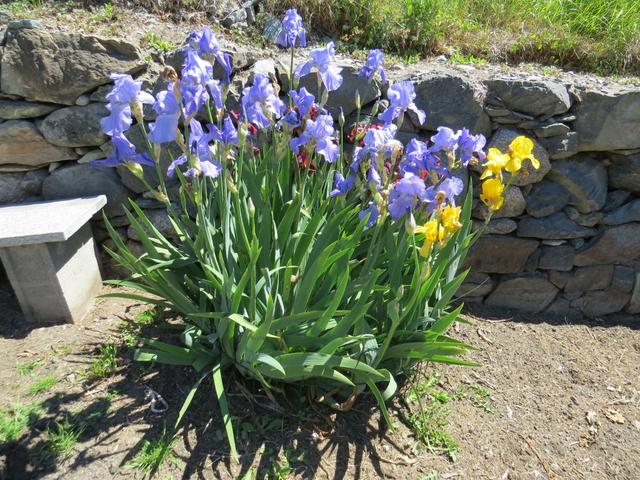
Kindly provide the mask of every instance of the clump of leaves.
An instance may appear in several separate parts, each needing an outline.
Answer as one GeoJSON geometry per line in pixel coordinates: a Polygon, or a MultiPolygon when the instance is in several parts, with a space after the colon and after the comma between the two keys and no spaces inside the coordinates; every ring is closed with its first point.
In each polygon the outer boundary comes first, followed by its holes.
{"type": "Polygon", "coordinates": [[[16,367],[17,372],[21,375],[30,375],[34,373],[34,371],[45,363],[44,359],[36,359],[30,362],[17,362],[16,367]]]}
{"type": "Polygon", "coordinates": [[[164,463],[169,462],[177,466],[178,462],[173,449],[172,445],[174,438],[163,431],[162,435],[157,439],[153,440],[144,440],[141,445],[140,450],[136,456],[131,461],[129,465],[150,475],[157,471],[164,463]]]}
{"type": "Polygon", "coordinates": [[[100,347],[97,358],[93,360],[86,374],[88,378],[100,379],[107,378],[115,372],[118,366],[118,361],[117,357],[118,353],[118,348],[113,342],[100,347]]]}
{"type": "Polygon", "coordinates": [[[45,434],[46,442],[40,446],[39,457],[43,460],[58,460],[66,458],[71,454],[78,440],[84,429],[84,425],[66,418],[61,422],[55,422],[54,426],[47,428],[45,434]]]}
{"type": "Polygon", "coordinates": [[[170,42],[164,39],[158,35],[152,32],[146,32],[145,37],[150,46],[161,52],[165,53],[173,50],[177,47],[170,42]]]}

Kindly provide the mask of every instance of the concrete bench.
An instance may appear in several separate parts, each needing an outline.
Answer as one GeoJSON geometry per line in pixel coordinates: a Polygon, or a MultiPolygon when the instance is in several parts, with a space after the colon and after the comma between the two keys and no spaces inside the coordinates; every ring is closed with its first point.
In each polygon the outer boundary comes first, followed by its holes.
{"type": "Polygon", "coordinates": [[[106,197],[102,195],[95,197],[17,205],[0,207],[0,257],[24,314],[27,320],[42,323],[77,322],[84,316],[91,305],[92,300],[99,290],[102,282],[95,246],[89,221],[106,203],[106,197]]]}

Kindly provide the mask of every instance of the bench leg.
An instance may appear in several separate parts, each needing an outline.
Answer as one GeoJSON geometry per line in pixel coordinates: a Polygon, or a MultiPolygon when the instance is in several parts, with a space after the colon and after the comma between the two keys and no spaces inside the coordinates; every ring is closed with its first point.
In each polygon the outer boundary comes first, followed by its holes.
{"type": "Polygon", "coordinates": [[[1,248],[0,255],[9,279],[27,320],[39,323],[54,323],[77,322],[86,314],[101,285],[101,278],[95,245],[90,227],[88,222],[70,238],[63,242],[58,242],[1,248]]]}

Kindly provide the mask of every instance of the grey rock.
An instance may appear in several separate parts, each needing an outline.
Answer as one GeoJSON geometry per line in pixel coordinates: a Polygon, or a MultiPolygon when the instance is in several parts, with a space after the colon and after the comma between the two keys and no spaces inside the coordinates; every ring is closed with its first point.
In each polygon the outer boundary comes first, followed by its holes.
{"type": "Polygon", "coordinates": [[[565,294],[559,294],[556,298],[544,311],[545,314],[566,316],[567,315],[577,315],[580,313],[579,309],[571,307],[571,301],[565,294]]]}
{"type": "Polygon", "coordinates": [[[554,285],[560,289],[563,289],[569,280],[572,276],[572,273],[565,271],[552,270],[548,272],[548,278],[554,285]]]}
{"type": "MultiPolygon", "coordinates": [[[[535,157],[540,163],[540,168],[535,169],[528,160],[524,161],[521,170],[517,173],[512,181],[512,185],[522,186],[534,183],[540,182],[551,168],[547,152],[541,144],[536,140],[532,139],[534,146],[533,153],[535,157]]],[[[513,128],[500,128],[493,135],[488,145],[488,148],[497,148],[503,152],[507,152],[510,144],[515,138],[521,135],[525,135],[525,133],[513,128]]],[[[508,173],[506,178],[509,178],[508,173]]]]}
{"type": "Polygon", "coordinates": [[[524,273],[511,276],[504,277],[495,289],[484,302],[489,306],[532,312],[539,312],[545,309],[555,298],[559,289],[546,279],[543,274],[535,273],[524,273]]]}
{"type": "Polygon", "coordinates": [[[605,290],[588,292],[582,297],[572,302],[571,305],[579,308],[584,315],[588,317],[597,317],[622,311],[625,306],[630,300],[631,294],[612,288],[605,290]]]}
{"type": "Polygon", "coordinates": [[[77,155],[72,149],[54,146],[48,143],[33,123],[25,120],[10,120],[0,124],[0,165],[24,167],[24,169],[32,169],[59,161],[76,159],[77,155]]]}
{"type": "Polygon", "coordinates": [[[104,104],[98,103],[85,106],[76,106],[63,108],[55,111],[47,116],[42,122],[40,126],[40,130],[49,143],[59,146],[70,147],[98,146],[104,143],[109,138],[101,131],[100,120],[109,114],[104,104]]]}
{"type": "MultiPolygon", "coordinates": [[[[143,211],[151,223],[160,233],[169,238],[176,238],[176,233],[170,221],[166,210],[162,209],[152,209],[143,211]]],[[[141,239],[133,226],[128,226],[127,233],[128,237],[133,240],[140,241],[141,239]]]]}
{"type": "Polygon", "coordinates": [[[616,263],[628,263],[640,258],[640,223],[630,223],[622,225],[607,228],[601,235],[587,243],[581,250],[577,251],[574,264],[580,266],[616,263]]]}
{"type": "Polygon", "coordinates": [[[16,100],[6,100],[0,99],[0,119],[12,120],[39,117],[47,114],[60,107],[57,105],[31,102],[16,100]]]}
{"type": "MultiPolygon", "coordinates": [[[[245,45],[223,44],[221,49],[230,56],[232,69],[231,76],[239,71],[247,68],[253,64],[258,59],[258,53],[256,49],[245,45]]],[[[184,52],[181,47],[167,54],[164,59],[166,65],[173,68],[178,72],[182,71],[184,60],[184,52]]],[[[223,67],[216,61],[213,70],[213,78],[217,79],[221,79],[225,77],[226,73],[223,67]]]]}
{"type": "Polygon", "coordinates": [[[18,20],[14,20],[9,22],[7,26],[7,30],[12,29],[12,30],[27,29],[34,29],[41,28],[42,24],[39,20],[35,19],[20,19],[18,20]]]}
{"type": "Polygon", "coordinates": [[[118,216],[110,218],[109,221],[113,227],[119,228],[122,227],[127,227],[130,225],[130,221],[128,217],[125,215],[120,215],[122,216],[118,216]]]}
{"type": "Polygon", "coordinates": [[[570,127],[562,123],[558,122],[542,126],[534,130],[535,135],[540,138],[544,138],[558,136],[563,135],[570,132],[570,127]]]}
{"type": "Polygon", "coordinates": [[[606,202],[607,196],[607,173],[606,169],[601,162],[585,156],[581,156],[577,158],[557,161],[553,163],[553,167],[549,173],[548,178],[553,181],[561,185],[572,195],[569,204],[576,207],[582,213],[587,213],[601,209],[606,202]]]}
{"type": "Polygon", "coordinates": [[[106,154],[100,149],[94,149],[96,150],[91,150],[83,155],[77,162],[79,164],[89,163],[93,161],[102,159],[106,158],[106,154]]]}
{"type": "Polygon", "coordinates": [[[640,131],[640,91],[631,89],[621,89],[605,92],[593,89],[588,89],[581,92],[582,101],[577,104],[575,111],[576,116],[575,129],[578,134],[578,151],[605,151],[627,149],[632,149],[640,147],[640,135],[636,132],[640,131]]]}
{"type": "Polygon", "coordinates": [[[264,24],[262,32],[263,37],[270,43],[274,44],[275,43],[282,28],[282,24],[280,20],[276,17],[272,15],[267,14],[264,20],[264,24]]]}
{"type": "Polygon", "coordinates": [[[605,215],[602,221],[603,225],[618,225],[633,222],[640,222],[640,199],[636,199],[605,215]]]}
{"type": "Polygon", "coordinates": [[[59,199],[92,196],[103,194],[107,196],[107,204],[104,210],[108,216],[118,216],[123,214],[123,204],[127,203],[128,192],[113,168],[95,167],[87,164],[81,165],[76,164],[58,169],[45,179],[43,186],[43,195],[45,199],[59,199]]]}
{"type": "Polygon", "coordinates": [[[487,114],[492,118],[497,117],[501,117],[508,116],[512,113],[509,109],[487,105],[484,109],[487,114]]]}
{"type": "Polygon", "coordinates": [[[42,186],[44,179],[50,174],[46,168],[42,168],[44,169],[33,170],[26,172],[21,182],[21,186],[29,197],[37,197],[41,195],[42,191],[42,186]]]}
{"type": "MultiPolygon", "coordinates": [[[[516,217],[520,215],[524,212],[526,205],[526,201],[520,188],[513,186],[509,186],[509,187],[504,195],[504,202],[501,208],[493,213],[492,218],[497,218],[516,217]]],[[[483,203],[479,202],[473,213],[475,218],[486,219],[490,213],[489,209],[483,203]]]]}
{"type": "Polygon", "coordinates": [[[135,74],[145,69],[146,63],[137,49],[128,42],[85,35],[47,32],[43,29],[9,29],[1,63],[0,84],[2,92],[21,96],[31,100],[73,105],[79,96],[109,82],[111,72],[135,74]]]}
{"type": "MultiPolygon", "coordinates": [[[[509,218],[498,218],[492,220],[487,224],[483,233],[486,234],[491,234],[504,235],[512,232],[517,229],[517,223],[513,220],[509,218]]],[[[477,227],[480,227],[481,223],[477,222],[477,227]]]]}
{"type": "Polygon", "coordinates": [[[498,96],[504,103],[507,108],[535,116],[547,114],[552,115],[564,113],[572,106],[568,91],[561,83],[548,80],[528,80],[496,79],[485,82],[490,92],[498,96]]]}
{"type": "Polygon", "coordinates": [[[565,212],[570,219],[574,221],[579,225],[586,227],[593,227],[602,221],[604,216],[602,212],[598,211],[592,212],[585,214],[581,214],[577,208],[569,206],[564,209],[565,212]]]}
{"type": "Polygon", "coordinates": [[[459,73],[448,70],[442,70],[427,73],[411,78],[416,87],[416,105],[427,113],[426,120],[422,128],[433,131],[439,126],[446,126],[455,130],[466,127],[474,134],[480,133],[488,137],[491,132],[491,125],[489,117],[485,112],[483,108],[485,93],[485,87],[471,79],[463,78],[459,73]],[[456,109],[450,106],[456,104],[456,109]]]}
{"type": "Polygon", "coordinates": [[[21,183],[24,177],[24,173],[0,173],[0,205],[18,202],[27,197],[26,193],[22,187],[21,183]]]}
{"type": "Polygon", "coordinates": [[[548,138],[541,139],[542,145],[547,149],[550,159],[554,160],[566,158],[573,156],[578,152],[577,143],[577,132],[566,132],[565,134],[548,138]]]}
{"type": "Polygon", "coordinates": [[[632,314],[636,314],[640,313],[640,271],[635,273],[635,277],[634,286],[629,303],[626,310],[627,312],[632,314]]]}
{"type": "Polygon", "coordinates": [[[630,293],[633,290],[635,278],[635,273],[633,268],[628,266],[622,265],[616,265],[614,268],[613,276],[611,284],[611,288],[619,290],[626,293],[630,293]]]}
{"type": "Polygon", "coordinates": [[[88,95],[82,95],[78,97],[75,102],[75,105],[80,106],[85,106],[89,104],[90,102],[90,96],[88,95]]]}
{"type": "Polygon", "coordinates": [[[470,267],[473,273],[515,273],[523,271],[530,255],[537,249],[539,242],[534,240],[522,239],[506,236],[485,235],[479,238],[471,248],[467,257],[464,262],[465,268],[470,267]]]}
{"type": "Polygon", "coordinates": [[[573,267],[575,252],[574,247],[567,245],[561,245],[563,246],[547,247],[543,247],[541,256],[538,264],[538,268],[544,270],[549,270],[570,271],[573,267]]]}
{"type": "Polygon", "coordinates": [[[113,87],[110,83],[99,87],[93,92],[91,94],[89,98],[91,102],[107,103],[106,95],[110,93],[113,87]]]}
{"type": "Polygon", "coordinates": [[[568,204],[572,197],[567,189],[555,182],[545,179],[538,183],[534,184],[526,198],[526,209],[528,214],[534,217],[544,217],[560,211],[568,204]]]}
{"type": "Polygon", "coordinates": [[[486,274],[470,272],[465,280],[461,285],[457,292],[457,297],[464,297],[464,301],[466,302],[468,297],[482,297],[490,293],[493,289],[495,287],[496,281],[486,274]]]}
{"type": "Polygon", "coordinates": [[[603,212],[607,213],[612,211],[623,205],[627,201],[631,195],[631,193],[627,191],[623,190],[613,190],[608,192],[607,199],[606,203],[602,209],[603,212]]]}
{"type": "Polygon", "coordinates": [[[524,272],[534,272],[538,270],[538,266],[542,252],[541,249],[536,249],[529,257],[525,265],[524,272]]]}
{"type": "Polygon", "coordinates": [[[612,188],[621,189],[636,193],[640,193],[640,154],[628,155],[624,155],[610,154],[609,156],[611,163],[608,168],[609,184],[612,188]]]}
{"type": "Polygon", "coordinates": [[[520,220],[518,226],[517,235],[520,237],[527,237],[543,239],[562,239],[581,238],[593,236],[598,232],[594,229],[580,226],[571,220],[563,213],[555,213],[547,217],[538,218],[532,217],[526,217],[520,220]]]}
{"type": "MultiPolygon", "coordinates": [[[[359,68],[349,63],[342,63],[338,65],[342,68],[343,83],[340,88],[329,93],[325,107],[329,110],[335,120],[337,121],[341,106],[346,117],[356,110],[356,91],[360,95],[361,106],[367,105],[375,100],[381,94],[380,85],[377,81],[368,82],[366,78],[359,76],[359,68]]],[[[323,87],[322,91],[319,95],[317,81],[317,74],[313,72],[299,79],[299,88],[304,87],[318,99],[327,91],[323,87]]]]}

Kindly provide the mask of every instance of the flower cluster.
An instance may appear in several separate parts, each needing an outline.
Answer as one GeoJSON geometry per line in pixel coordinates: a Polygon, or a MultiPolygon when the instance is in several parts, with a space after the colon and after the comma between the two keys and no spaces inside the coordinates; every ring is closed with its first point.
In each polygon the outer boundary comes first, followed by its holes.
{"type": "Polygon", "coordinates": [[[484,165],[484,170],[480,177],[483,181],[482,186],[481,199],[491,211],[497,211],[502,207],[504,199],[504,193],[507,186],[503,181],[503,170],[511,174],[514,174],[520,171],[523,161],[528,159],[533,167],[537,170],[540,166],[540,162],[533,156],[533,144],[532,140],[524,136],[517,136],[510,144],[507,153],[502,153],[498,148],[489,148],[484,165]]]}
{"type": "MultiPolygon", "coordinates": [[[[114,149],[108,159],[94,163],[113,166],[124,163],[137,173],[141,173],[140,165],[156,165],[149,155],[136,153],[135,148],[123,135],[135,118],[145,133],[141,105],[150,103],[156,115],[148,130],[148,140],[157,159],[163,144],[174,143],[183,151],[170,165],[166,174],[172,178],[180,168],[185,178],[206,177],[214,179],[226,168],[233,172],[232,164],[242,146],[244,151],[257,151],[260,130],[278,132],[277,138],[285,138],[292,153],[300,166],[316,173],[321,165],[323,175],[333,175],[333,188],[328,194],[333,198],[341,198],[360,203],[360,216],[369,228],[384,222],[387,217],[394,221],[404,221],[407,231],[424,236],[423,255],[429,255],[433,244],[445,242],[460,226],[460,207],[457,202],[464,189],[463,181],[452,173],[457,169],[478,164],[484,165],[481,199],[494,211],[500,208],[505,187],[502,178],[502,170],[513,173],[519,170],[523,160],[528,158],[537,167],[530,140],[520,136],[513,142],[505,155],[493,148],[485,155],[485,136],[472,134],[465,128],[456,131],[442,125],[428,142],[415,138],[404,145],[394,137],[408,115],[419,124],[424,124],[426,113],[416,105],[417,95],[413,83],[407,80],[390,83],[387,91],[388,107],[379,114],[374,106],[373,121],[355,125],[353,138],[357,143],[347,164],[342,157],[334,119],[305,87],[290,90],[288,102],[280,98],[280,87],[265,75],[256,74],[251,85],[245,87],[242,93],[240,114],[226,111],[225,103],[231,72],[231,59],[221,48],[211,30],[206,27],[189,35],[184,50],[184,64],[179,76],[174,70],[165,75],[165,88],[154,97],[141,90],[141,84],[127,75],[113,75],[114,87],[108,97],[110,114],[102,120],[103,131],[112,136],[114,149]],[[217,62],[225,72],[222,79],[213,79],[214,66],[217,62]]],[[[325,94],[342,86],[341,68],[335,63],[335,46],[330,42],[325,46],[311,51],[309,60],[295,69],[295,79],[316,71],[319,86],[324,86],[325,94]]],[[[291,49],[306,45],[306,33],[296,9],[286,11],[277,43],[291,49]]],[[[370,51],[358,75],[372,81],[377,75],[385,84],[384,55],[379,49],[370,51]]]]}

